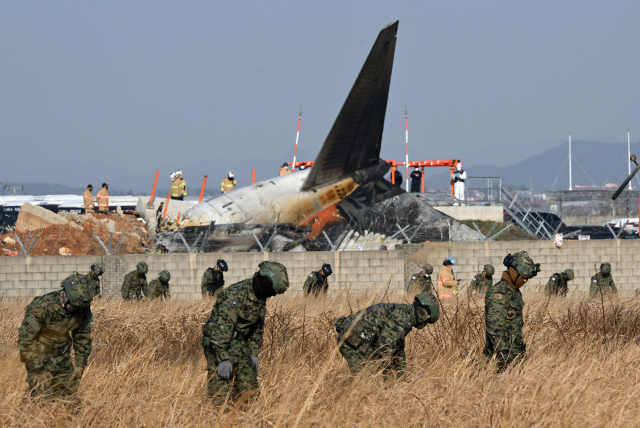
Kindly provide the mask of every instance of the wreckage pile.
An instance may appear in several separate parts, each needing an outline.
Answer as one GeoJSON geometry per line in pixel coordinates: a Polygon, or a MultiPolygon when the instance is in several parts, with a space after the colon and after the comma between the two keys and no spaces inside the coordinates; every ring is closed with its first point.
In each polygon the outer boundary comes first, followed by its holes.
{"type": "Polygon", "coordinates": [[[28,254],[32,256],[53,255],[103,255],[107,253],[96,237],[109,249],[109,242],[111,238],[111,253],[116,254],[141,254],[149,247],[156,248],[149,241],[145,223],[135,211],[101,212],[86,214],[78,214],[66,212],[56,214],[43,208],[26,203],[21,208],[14,230],[0,235],[0,256],[8,256],[23,255],[21,243],[28,254]]]}

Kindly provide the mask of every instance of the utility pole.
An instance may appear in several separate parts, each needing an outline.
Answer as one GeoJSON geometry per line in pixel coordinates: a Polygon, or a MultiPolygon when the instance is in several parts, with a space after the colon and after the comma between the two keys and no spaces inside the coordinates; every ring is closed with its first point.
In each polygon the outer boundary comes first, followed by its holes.
{"type": "Polygon", "coordinates": [[[405,111],[404,109],[405,117],[405,125],[406,147],[406,157],[405,161],[406,171],[406,191],[409,192],[409,167],[408,146],[408,111],[405,104],[405,111]]]}
{"type": "Polygon", "coordinates": [[[295,171],[296,160],[299,137],[301,122],[301,116],[303,112],[301,111],[302,107],[302,105],[299,111],[299,120],[298,124],[296,140],[292,167],[291,172],[295,171]]]}
{"type": "Polygon", "coordinates": [[[571,144],[571,134],[569,134],[569,189],[571,192],[572,188],[572,163],[571,144]]]}
{"type": "MultiPolygon", "coordinates": [[[[628,167],[629,175],[631,175],[631,164],[630,155],[631,157],[630,148],[630,133],[628,130],[628,154],[627,158],[628,162],[628,167]]],[[[631,190],[632,190],[632,186],[631,181],[630,179],[628,189],[631,190]]]]}

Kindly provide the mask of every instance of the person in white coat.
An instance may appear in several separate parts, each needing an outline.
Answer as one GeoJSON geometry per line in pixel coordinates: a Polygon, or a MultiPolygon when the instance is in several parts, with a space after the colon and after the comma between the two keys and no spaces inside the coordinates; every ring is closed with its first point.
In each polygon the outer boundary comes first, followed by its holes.
{"type": "MultiPolygon", "coordinates": [[[[465,182],[467,178],[467,174],[462,168],[462,163],[458,162],[456,168],[453,172],[453,176],[452,177],[454,181],[454,196],[457,200],[464,201],[465,197],[465,182]]],[[[457,205],[457,202],[454,204],[457,205]]]]}

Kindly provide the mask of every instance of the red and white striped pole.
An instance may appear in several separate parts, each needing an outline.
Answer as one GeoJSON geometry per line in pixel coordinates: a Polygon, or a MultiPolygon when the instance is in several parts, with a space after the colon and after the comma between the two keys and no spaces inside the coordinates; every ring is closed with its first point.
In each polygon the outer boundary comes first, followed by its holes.
{"type": "Polygon", "coordinates": [[[406,191],[409,192],[409,167],[408,146],[408,111],[406,108],[406,104],[405,107],[405,123],[406,145],[406,157],[405,161],[406,169],[406,191]]]}
{"type": "Polygon", "coordinates": [[[291,172],[295,171],[296,160],[299,137],[301,122],[301,118],[302,112],[300,108],[299,115],[299,120],[298,124],[296,140],[294,154],[292,167],[291,172]]]}

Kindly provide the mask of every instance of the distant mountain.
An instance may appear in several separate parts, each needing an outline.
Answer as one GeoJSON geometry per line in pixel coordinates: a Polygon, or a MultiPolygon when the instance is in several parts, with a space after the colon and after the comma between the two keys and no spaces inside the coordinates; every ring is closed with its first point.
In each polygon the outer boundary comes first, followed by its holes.
{"type": "MultiPolygon", "coordinates": [[[[529,187],[531,182],[535,191],[568,189],[569,185],[568,150],[568,143],[555,147],[541,154],[532,156],[515,164],[503,166],[475,165],[472,159],[462,159],[468,177],[501,177],[511,185],[529,187]]],[[[613,143],[604,143],[588,141],[572,141],[572,185],[594,185],[601,186],[607,183],[621,184],[628,175],[627,158],[627,144],[613,143]]],[[[433,168],[434,174],[425,171],[425,185],[439,189],[444,189],[448,186],[449,172],[448,168],[433,168]]],[[[640,155],[640,142],[631,143],[631,152],[640,155]]],[[[640,181],[634,177],[633,185],[640,187],[640,181]]],[[[632,162],[632,169],[636,166],[632,162]]]]}

